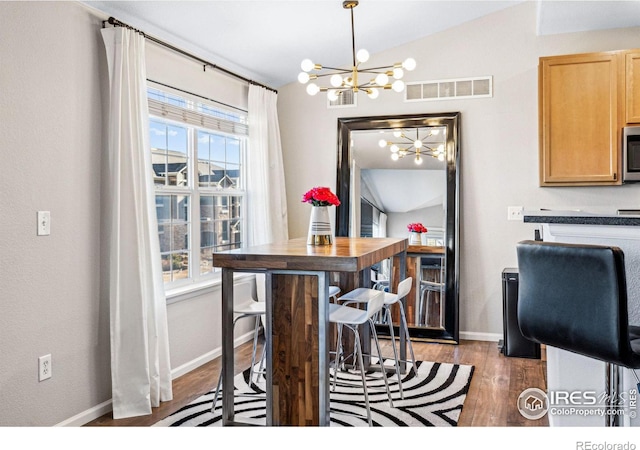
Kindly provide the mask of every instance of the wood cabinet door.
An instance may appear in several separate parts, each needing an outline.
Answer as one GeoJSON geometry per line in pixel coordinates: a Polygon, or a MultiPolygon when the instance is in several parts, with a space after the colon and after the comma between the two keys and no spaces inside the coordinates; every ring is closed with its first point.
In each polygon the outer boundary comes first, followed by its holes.
{"type": "Polygon", "coordinates": [[[619,173],[620,162],[618,121],[619,89],[618,55],[614,52],[598,53],[541,58],[539,67],[540,163],[540,186],[621,184],[619,173]]]}
{"type": "Polygon", "coordinates": [[[625,107],[625,119],[627,124],[636,124],[640,123],[640,51],[634,51],[625,53],[625,92],[626,96],[625,107]]]}

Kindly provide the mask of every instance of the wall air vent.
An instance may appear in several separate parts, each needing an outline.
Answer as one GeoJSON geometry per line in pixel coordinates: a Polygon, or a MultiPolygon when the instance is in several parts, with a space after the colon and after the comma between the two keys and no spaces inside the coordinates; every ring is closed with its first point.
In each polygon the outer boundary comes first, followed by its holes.
{"type": "Polygon", "coordinates": [[[350,90],[344,90],[337,100],[332,101],[327,98],[327,107],[331,108],[355,107],[357,104],[356,100],[357,98],[356,94],[350,90]]]}
{"type": "Polygon", "coordinates": [[[427,101],[451,99],[493,97],[492,84],[492,76],[458,79],[439,80],[415,82],[410,82],[406,83],[405,96],[405,101],[427,101]]]}

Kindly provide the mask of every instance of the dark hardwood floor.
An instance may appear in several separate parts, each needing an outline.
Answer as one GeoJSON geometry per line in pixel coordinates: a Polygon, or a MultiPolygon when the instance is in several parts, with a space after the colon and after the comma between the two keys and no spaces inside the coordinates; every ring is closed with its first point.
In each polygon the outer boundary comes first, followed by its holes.
{"type": "MultiPolygon", "coordinates": [[[[516,405],[517,398],[524,389],[534,387],[546,390],[546,358],[538,359],[512,358],[503,356],[499,351],[496,342],[474,341],[463,341],[458,345],[414,342],[415,357],[420,360],[474,365],[475,368],[470,387],[459,421],[459,426],[463,427],[548,426],[547,416],[535,421],[524,418],[519,412],[516,405]]],[[[173,381],[173,400],[154,409],[151,415],[133,418],[114,420],[110,413],[87,424],[86,426],[150,426],[174,412],[215,387],[220,368],[220,357],[195,370],[178,378],[173,381]]],[[[249,365],[251,354],[251,346],[248,342],[238,349],[236,355],[236,374],[249,365]]],[[[389,343],[387,339],[383,345],[383,354],[389,343]]]]}

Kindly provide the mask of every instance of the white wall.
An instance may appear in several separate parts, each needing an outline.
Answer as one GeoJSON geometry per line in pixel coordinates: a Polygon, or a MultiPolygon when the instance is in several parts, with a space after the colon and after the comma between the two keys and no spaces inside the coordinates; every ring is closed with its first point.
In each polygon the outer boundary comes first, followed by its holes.
{"type": "Polygon", "coordinates": [[[537,65],[540,56],[634,48],[640,47],[638,28],[536,37],[536,1],[524,3],[372,57],[372,65],[398,61],[412,55],[418,62],[417,70],[406,75],[407,82],[493,75],[494,94],[492,98],[405,103],[401,94],[384,91],[376,101],[359,95],[357,108],[327,110],[324,98],[308,96],[301,85],[293,83],[279,89],[279,109],[289,205],[290,237],[304,236],[309,212],[298,198],[312,185],[336,186],[337,117],[347,117],[461,111],[462,137],[461,163],[460,326],[462,332],[502,334],[501,272],[504,268],[517,266],[515,245],[519,240],[533,238],[535,226],[506,220],[508,206],[523,206],[527,208],[606,208],[610,210],[637,207],[640,201],[640,186],[555,188],[541,188],[538,184],[537,65]]]}

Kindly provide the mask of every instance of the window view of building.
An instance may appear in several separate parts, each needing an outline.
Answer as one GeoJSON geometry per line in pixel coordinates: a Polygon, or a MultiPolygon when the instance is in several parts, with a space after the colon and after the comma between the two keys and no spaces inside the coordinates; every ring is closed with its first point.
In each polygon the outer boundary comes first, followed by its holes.
{"type": "Polygon", "coordinates": [[[202,281],[216,272],[212,265],[212,251],[239,248],[243,245],[246,219],[244,175],[244,161],[246,149],[246,117],[242,114],[228,112],[213,105],[197,102],[149,87],[148,92],[150,115],[149,125],[153,175],[156,192],[156,206],[163,275],[165,286],[169,287],[202,281]]]}

